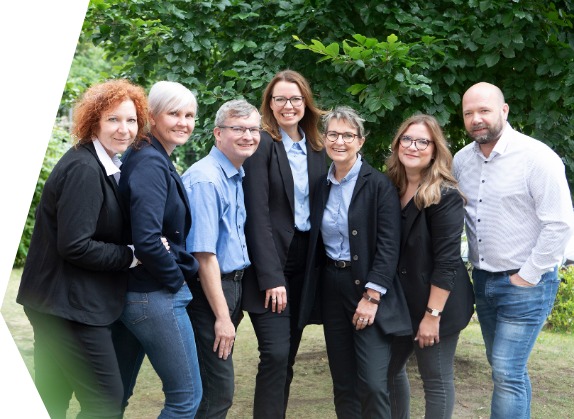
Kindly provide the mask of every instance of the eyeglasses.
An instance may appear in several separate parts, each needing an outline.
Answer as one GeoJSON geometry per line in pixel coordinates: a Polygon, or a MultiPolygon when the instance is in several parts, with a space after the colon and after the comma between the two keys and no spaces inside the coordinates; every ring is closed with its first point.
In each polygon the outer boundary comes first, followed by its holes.
{"type": "Polygon", "coordinates": [[[429,145],[432,141],[428,139],[422,138],[415,139],[409,136],[404,135],[400,139],[400,143],[402,147],[406,148],[410,147],[413,143],[415,144],[415,148],[420,151],[424,151],[429,145]]]}
{"type": "Polygon", "coordinates": [[[252,136],[255,137],[260,135],[261,128],[259,127],[252,127],[232,126],[219,126],[217,127],[221,129],[225,128],[230,129],[235,136],[240,136],[244,135],[248,130],[252,136]]]}
{"type": "Polygon", "coordinates": [[[353,142],[356,137],[359,137],[359,135],[353,133],[347,132],[341,133],[334,131],[327,131],[325,135],[325,136],[328,140],[332,142],[336,142],[340,136],[345,144],[349,144],[353,142]]]}
{"type": "Polygon", "coordinates": [[[283,96],[273,96],[272,98],[276,106],[284,107],[287,103],[289,101],[293,107],[299,107],[303,104],[304,100],[304,96],[293,96],[289,98],[287,98],[283,96]]]}

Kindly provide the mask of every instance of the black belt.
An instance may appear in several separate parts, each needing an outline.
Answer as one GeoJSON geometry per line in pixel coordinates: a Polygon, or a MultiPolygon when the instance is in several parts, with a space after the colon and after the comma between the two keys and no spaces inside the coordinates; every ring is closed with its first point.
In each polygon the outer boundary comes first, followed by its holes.
{"type": "Polygon", "coordinates": [[[243,277],[244,273],[244,272],[243,268],[242,270],[235,270],[229,273],[223,274],[222,273],[221,279],[224,280],[241,281],[243,277]]]}
{"type": "Polygon", "coordinates": [[[338,260],[334,260],[328,257],[327,258],[327,262],[328,264],[332,264],[336,267],[340,269],[350,268],[351,266],[351,261],[338,260]]]}
{"type": "Polygon", "coordinates": [[[487,271],[480,269],[477,268],[478,271],[480,271],[493,275],[502,276],[506,276],[506,275],[510,276],[519,272],[519,269],[512,269],[510,270],[493,272],[487,271]]]}

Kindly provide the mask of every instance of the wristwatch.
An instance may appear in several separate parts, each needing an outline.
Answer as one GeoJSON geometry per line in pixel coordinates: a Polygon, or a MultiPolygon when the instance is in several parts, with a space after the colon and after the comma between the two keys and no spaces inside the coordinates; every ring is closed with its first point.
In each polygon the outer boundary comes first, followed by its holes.
{"type": "Polygon", "coordinates": [[[432,309],[428,307],[426,307],[426,311],[431,314],[431,316],[435,317],[439,317],[441,316],[442,312],[436,309],[432,309]]]}

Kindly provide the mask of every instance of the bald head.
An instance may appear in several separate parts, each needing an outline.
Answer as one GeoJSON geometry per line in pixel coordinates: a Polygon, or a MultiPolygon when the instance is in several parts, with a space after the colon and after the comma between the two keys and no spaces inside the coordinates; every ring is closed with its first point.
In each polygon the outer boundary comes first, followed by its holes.
{"type": "Polygon", "coordinates": [[[463,116],[466,130],[470,137],[481,145],[488,145],[491,149],[502,134],[507,119],[509,108],[505,102],[502,92],[497,86],[484,82],[480,82],[470,87],[465,93],[462,100],[463,116]]]}

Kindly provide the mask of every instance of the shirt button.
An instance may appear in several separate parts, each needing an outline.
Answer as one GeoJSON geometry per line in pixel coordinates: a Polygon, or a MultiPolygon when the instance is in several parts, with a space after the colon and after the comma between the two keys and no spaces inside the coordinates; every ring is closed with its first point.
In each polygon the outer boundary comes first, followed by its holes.
{"type": "Polygon", "coordinates": [[[354,281],[355,285],[360,285],[361,281],[357,279],[357,280],[354,281]]]}
{"type": "Polygon", "coordinates": [[[485,183],[485,180],[480,181],[483,183],[485,183]]]}
{"type": "Polygon", "coordinates": [[[406,274],[407,272],[406,268],[402,268],[401,270],[401,274],[406,274]]]}
{"type": "Polygon", "coordinates": [[[358,234],[357,230],[352,230],[352,235],[356,236],[358,234]]]}
{"type": "Polygon", "coordinates": [[[482,220],[479,219],[476,221],[480,222],[482,220]]]}
{"type": "Polygon", "coordinates": [[[484,258],[481,258],[481,261],[484,261],[484,258]]]}
{"type": "Polygon", "coordinates": [[[359,259],[358,255],[354,255],[353,258],[354,261],[357,261],[359,259]]]}

